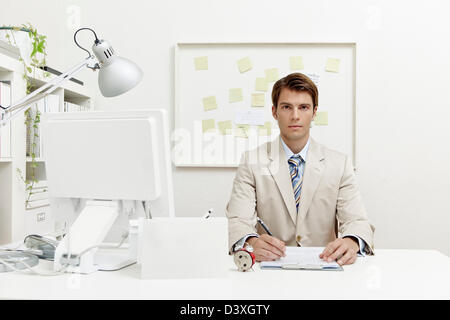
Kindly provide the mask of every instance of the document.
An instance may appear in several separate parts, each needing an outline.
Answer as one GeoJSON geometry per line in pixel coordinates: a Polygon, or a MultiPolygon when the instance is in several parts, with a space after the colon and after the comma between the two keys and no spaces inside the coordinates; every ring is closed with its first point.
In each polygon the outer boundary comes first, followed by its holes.
{"type": "Polygon", "coordinates": [[[316,73],[311,73],[305,72],[304,74],[310,78],[317,87],[319,87],[320,79],[320,75],[316,73]]]}
{"type": "Polygon", "coordinates": [[[283,269],[326,270],[332,270],[341,271],[344,269],[335,261],[331,262],[327,262],[319,258],[320,253],[322,253],[325,247],[286,247],[286,256],[279,259],[275,261],[262,261],[259,266],[263,269],[283,269]]]}
{"type": "Polygon", "coordinates": [[[264,125],[264,112],[259,110],[237,110],[235,114],[235,123],[238,125],[246,124],[247,125],[264,125]]]}

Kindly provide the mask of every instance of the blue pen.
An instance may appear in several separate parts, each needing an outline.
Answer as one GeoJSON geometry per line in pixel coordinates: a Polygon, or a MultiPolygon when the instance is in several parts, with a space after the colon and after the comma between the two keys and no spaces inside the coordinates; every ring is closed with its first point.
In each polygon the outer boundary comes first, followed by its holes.
{"type": "Polygon", "coordinates": [[[260,223],[260,224],[267,233],[268,234],[271,236],[273,236],[273,235],[268,228],[264,223],[258,216],[257,218],[257,222],[260,223]]]}

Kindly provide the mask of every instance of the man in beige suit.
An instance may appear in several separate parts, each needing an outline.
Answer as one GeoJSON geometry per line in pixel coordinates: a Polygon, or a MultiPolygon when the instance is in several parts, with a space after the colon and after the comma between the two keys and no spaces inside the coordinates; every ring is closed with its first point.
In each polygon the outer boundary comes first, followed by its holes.
{"type": "Polygon", "coordinates": [[[326,261],[336,261],[341,265],[355,263],[358,254],[373,254],[373,238],[374,228],[368,220],[356,183],[351,161],[346,155],[329,149],[310,138],[310,125],[316,114],[318,106],[318,91],[314,83],[302,73],[294,73],[281,79],[274,84],[272,95],[272,113],[280,128],[280,136],[276,139],[244,154],[235,177],[231,198],[225,211],[229,221],[229,241],[231,253],[249,243],[253,248],[257,261],[274,260],[284,256],[285,246],[321,246],[326,247],[319,257],[326,261]],[[272,237],[257,222],[258,216],[270,230],[272,237]]]}

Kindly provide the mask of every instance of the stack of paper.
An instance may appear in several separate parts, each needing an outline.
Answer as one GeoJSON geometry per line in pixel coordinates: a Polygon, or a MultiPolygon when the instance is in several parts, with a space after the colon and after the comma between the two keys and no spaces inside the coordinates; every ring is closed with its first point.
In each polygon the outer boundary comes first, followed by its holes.
{"type": "Polygon", "coordinates": [[[70,102],[65,101],[63,111],[66,112],[76,112],[89,111],[89,108],[85,106],[78,105],[70,102]]]}

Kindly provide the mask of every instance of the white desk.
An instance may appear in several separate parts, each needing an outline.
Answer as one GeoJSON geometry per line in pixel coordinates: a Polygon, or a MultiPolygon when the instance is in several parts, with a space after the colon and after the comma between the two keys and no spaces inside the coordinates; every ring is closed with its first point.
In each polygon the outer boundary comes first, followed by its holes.
{"type": "MultiPolygon", "coordinates": [[[[243,299],[259,300],[264,299],[426,299],[450,299],[450,258],[434,250],[386,250],[378,249],[375,256],[358,258],[355,264],[344,267],[343,271],[261,270],[258,263],[253,271],[242,273],[237,271],[230,256],[230,269],[228,277],[223,279],[148,280],[140,280],[140,266],[134,265],[119,271],[111,272],[99,272],[89,275],[68,274],[59,276],[47,277],[32,274],[8,273],[0,273],[0,299],[9,299],[186,299],[190,300],[243,299]]],[[[38,269],[50,271],[50,263],[42,260],[38,269]]]]}

